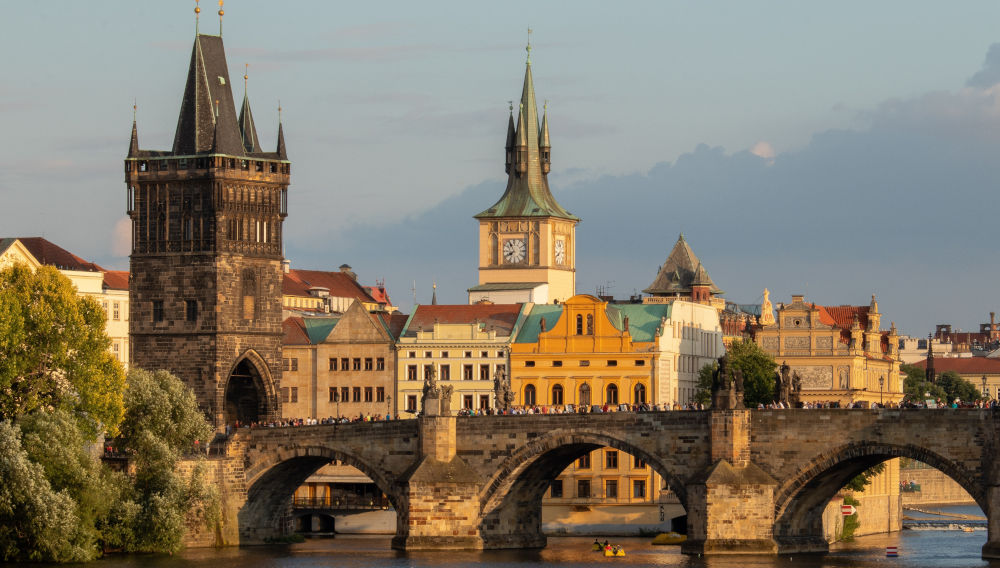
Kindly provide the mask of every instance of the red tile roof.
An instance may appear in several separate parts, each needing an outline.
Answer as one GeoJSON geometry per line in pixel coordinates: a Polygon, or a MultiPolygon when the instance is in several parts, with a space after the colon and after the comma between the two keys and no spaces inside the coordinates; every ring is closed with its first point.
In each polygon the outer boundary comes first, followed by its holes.
{"type": "MultiPolygon", "coordinates": [[[[939,374],[946,371],[954,371],[961,375],[969,375],[1000,374],[1000,359],[995,359],[983,357],[965,357],[961,358],[941,357],[934,357],[934,366],[935,372],[939,374]]],[[[915,366],[925,370],[927,365],[927,359],[914,363],[915,366]]]]}
{"type": "Polygon", "coordinates": [[[283,345],[310,345],[311,343],[305,330],[303,318],[299,317],[289,317],[284,320],[282,324],[284,334],[283,345]]]}
{"type": "Polygon", "coordinates": [[[283,285],[283,294],[295,296],[310,296],[309,289],[315,287],[327,288],[331,296],[353,298],[363,302],[376,303],[375,299],[365,291],[364,287],[360,285],[350,276],[341,272],[292,269],[284,274],[283,285]]]}
{"type": "Polygon", "coordinates": [[[104,288],[116,290],[129,290],[129,271],[104,271],[104,288]]]}
{"type": "Polygon", "coordinates": [[[402,335],[406,337],[415,337],[418,330],[430,331],[435,323],[450,324],[467,324],[477,321],[483,325],[482,329],[486,331],[495,330],[498,336],[510,336],[523,304],[474,304],[472,305],[421,305],[417,307],[402,335]]]}
{"type": "Polygon", "coordinates": [[[388,328],[390,333],[393,338],[398,338],[402,332],[405,325],[410,315],[396,312],[391,314],[379,313],[373,313],[372,316],[380,319],[388,328]]]}
{"type": "Polygon", "coordinates": [[[41,264],[55,267],[59,269],[94,272],[103,270],[99,265],[85,260],[79,257],[41,237],[19,237],[18,239],[41,264]]]}
{"type": "Polygon", "coordinates": [[[869,306],[851,306],[847,305],[835,306],[822,306],[814,304],[814,307],[819,310],[820,321],[827,325],[832,325],[842,329],[850,329],[856,315],[862,329],[866,329],[868,325],[869,306]]]}
{"type": "Polygon", "coordinates": [[[392,306],[391,300],[385,287],[380,285],[375,286],[363,286],[364,290],[377,302],[388,306],[392,306]]]}

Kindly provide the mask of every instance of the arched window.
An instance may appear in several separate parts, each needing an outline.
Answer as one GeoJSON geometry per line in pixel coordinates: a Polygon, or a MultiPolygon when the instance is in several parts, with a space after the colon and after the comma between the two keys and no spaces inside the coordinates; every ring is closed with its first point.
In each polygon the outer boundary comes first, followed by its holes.
{"type": "Polygon", "coordinates": [[[532,406],[536,404],[536,390],[534,386],[530,384],[525,387],[524,392],[524,406],[532,406]]]}
{"type": "Polygon", "coordinates": [[[642,404],[646,403],[646,387],[642,384],[637,384],[634,389],[634,404],[642,404]]]}
{"type": "Polygon", "coordinates": [[[589,386],[586,382],[580,386],[579,391],[579,405],[589,406],[591,403],[591,391],[589,386]]]}
{"type": "Polygon", "coordinates": [[[579,314],[576,317],[576,334],[578,335],[582,335],[583,333],[583,316],[579,314]]]}
{"type": "Polygon", "coordinates": [[[618,387],[614,384],[609,384],[606,389],[606,404],[613,405],[618,404],[618,387]]]}
{"type": "Polygon", "coordinates": [[[587,335],[594,335],[594,319],[592,314],[587,314],[587,335]]]}
{"type": "Polygon", "coordinates": [[[551,404],[556,405],[560,405],[564,404],[563,390],[562,386],[557,384],[552,387],[551,404]]]}

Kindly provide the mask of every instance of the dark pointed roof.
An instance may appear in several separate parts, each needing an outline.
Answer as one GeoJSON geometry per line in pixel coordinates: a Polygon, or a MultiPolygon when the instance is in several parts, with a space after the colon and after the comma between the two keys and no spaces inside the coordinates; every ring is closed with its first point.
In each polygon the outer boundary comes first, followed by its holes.
{"type": "Polygon", "coordinates": [[[282,122],[279,122],[279,125],[277,139],[277,148],[276,150],[277,158],[281,160],[287,160],[287,154],[283,132],[282,122]]]}
{"type": "MultiPolygon", "coordinates": [[[[515,145],[526,148],[527,166],[526,171],[520,172],[516,166],[510,167],[508,183],[505,192],[498,202],[488,209],[474,216],[476,218],[519,217],[556,217],[576,221],[580,219],[567,211],[556,201],[549,188],[546,174],[542,171],[539,147],[539,123],[531,70],[530,60],[526,66],[515,140],[515,145]]],[[[511,135],[508,131],[508,142],[511,135]]]]}
{"type": "Polygon", "coordinates": [[[681,234],[652,284],[642,292],[654,295],[690,294],[692,285],[708,286],[711,294],[721,294],[722,292],[713,282],[699,260],[681,234]]]}
{"type": "Polygon", "coordinates": [[[248,96],[245,92],[238,120],[240,133],[244,148],[249,153],[256,153],[261,151],[257,135],[248,96]]]}
{"type": "Polygon", "coordinates": [[[137,126],[135,118],[133,122],[130,142],[129,149],[127,157],[133,157],[137,156],[139,152],[139,148],[137,134],[137,126]]]}
{"type": "Polygon", "coordinates": [[[224,49],[221,37],[198,34],[195,39],[173,146],[173,154],[186,155],[209,152],[240,156],[246,153],[239,130],[224,49]]]}

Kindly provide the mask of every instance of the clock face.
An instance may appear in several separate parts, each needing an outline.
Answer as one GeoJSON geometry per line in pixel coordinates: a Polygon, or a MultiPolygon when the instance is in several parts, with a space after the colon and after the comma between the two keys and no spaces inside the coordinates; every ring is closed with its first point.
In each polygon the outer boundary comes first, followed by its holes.
{"type": "Polygon", "coordinates": [[[561,265],[565,264],[566,256],[565,241],[561,240],[556,240],[554,247],[555,259],[557,264],[561,265]]]}
{"type": "Polygon", "coordinates": [[[519,263],[524,260],[526,247],[523,239],[511,239],[505,241],[503,247],[503,255],[505,260],[509,263],[519,263]]]}

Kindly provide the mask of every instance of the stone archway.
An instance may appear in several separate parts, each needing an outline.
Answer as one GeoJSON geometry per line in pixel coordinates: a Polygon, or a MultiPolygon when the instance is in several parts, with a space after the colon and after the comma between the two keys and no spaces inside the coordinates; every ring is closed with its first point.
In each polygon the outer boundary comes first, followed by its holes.
{"type": "Polygon", "coordinates": [[[266,362],[252,349],[241,355],[233,365],[228,374],[222,396],[222,415],[219,420],[224,424],[235,425],[237,422],[242,425],[271,420],[278,416],[276,395],[271,374],[266,362]]]}
{"type": "Polygon", "coordinates": [[[971,495],[984,512],[988,512],[985,492],[969,473],[953,462],[929,450],[909,445],[903,446],[879,443],[854,442],[817,456],[807,465],[777,488],[775,494],[775,514],[774,537],[779,549],[779,554],[798,552],[827,552],[829,548],[824,534],[823,511],[829,502],[853,477],[878,464],[890,459],[904,457],[921,461],[949,476],[971,495]]]}
{"type": "Polygon", "coordinates": [[[320,468],[336,460],[356,468],[369,477],[379,490],[385,494],[393,508],[398,512],[400,508],[399,488],[392,482],[381,475],[378,470],[351,454],[325,447],[299,447],[284,448],[269,460],[252,469],[249,475],[246,500],[238,514],[240,544],[262,543],[267,538],[288,534],[294,529],[296,520],[291,509],[291,499],[296,489],[320,468]]]}
{"type": "Polygon", "coordinates": [[[681,479],[658,458],[627,442],[599,432],[555,431],[515,452],[497,467],[497,473],[483,484],[484,489],[480,497],[481,517],[480,530],[484,549],[509,548],[538,548],[546,546],[546,538],[541,530],[541,517],[542,499],[551,482],[573,462],[589,452],[605,447],[613,448],[642,460],[656,473],[665,479],[680,501],[682,506],[687,509],[686,493],[681,479]]]}

